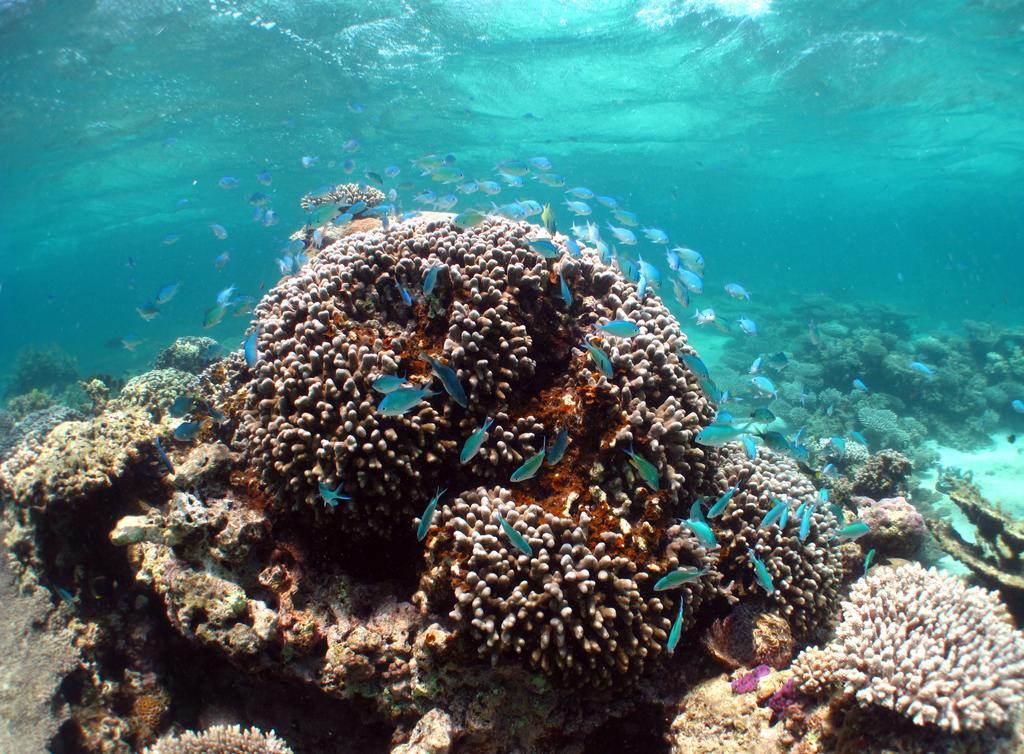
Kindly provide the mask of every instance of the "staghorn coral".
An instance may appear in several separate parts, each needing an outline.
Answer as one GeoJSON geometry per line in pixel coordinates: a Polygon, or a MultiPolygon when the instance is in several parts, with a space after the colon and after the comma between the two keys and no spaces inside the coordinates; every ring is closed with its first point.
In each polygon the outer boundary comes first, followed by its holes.
{"type": "Polygon", "coordinates": [[[198,733],[188,731],[180,735],[166,737],[145,750],[144,754],[291,754],[292,749],[272,731],[266,733],[254,728],[244,730],[239,726],[216,725],[198,733]]]}
{"type": "Polygon", "coordinates": [[[172,368],[153,370],[131,378],[125,385],[116,399],[111,402],[112,408],[126,408],[132,406],[138,406],[145,409],[155,418],[159,418],[179,396],[196,394],[198,382],[195,376],[187,372],[172,368]]]}
{"type": "Polygon", "coordinates": [[[708,490],[708,498],[713,501],[733,487],[737,489],[721,517],[712,521],[723,554],[718,566],[724,581],[734,581],[733,597],[751,595],[764,598],[767,609],[777,612],[789,622],[795,639],[805,638],[813,630],[826,627],[831,619],[844,574],[840,554],[829,542],[836,518],[821,505],[813,514],[808,538],[802,543],[798,537],[799,520],[792,514],[784,533],[776,526],[759,530],[761,521],[774,505],[772,497],[788,499],[794,506],[816,500],[814,486],[790,458],[766,449],[759,449],[756,459],[748,459],[739,445],[731,444],[720,450],[713,481],[708,490]],[[768,596],[754,583],[753,569],[748,559],[748,548],[752,548],[765,564],[773,578],[774,592],[768,596]]]}
{"type": "Polygon", "coordinates": [[[385,200],[385,195],[375,187],[353,183],[337,184],[331,191],[322,193],[304,195],[300,200],[300,206],[306,211],[319,207],[334,204],[344,208],[351,206],[360,201],[364,201],[368,207],[374,207],[381,203],[385,200]]]}
{"type": "Polygon", "coordinates": [[[584,510],[573,516],[549,512],[536,505],[517,506],[508,490],[500,489],[474,491],[437,510],[434,521],[439,531],[429,541],[428,560],[439,565],[425,577],[426,593],[454,591],[452,617],[478,641],[478,652],[495,662],[505,653],[518,655],[531,667],[575,684],[585,682],[607,685],[619,677],[639,674],[646,663],[663,652],[680,595],[686,605],[684,628],[692,624],[704,601],[715,594],[716,574],[711,573],[676,590],[653,594],[649,586],[665,573],[680,568],[713,568],[714,560],[684,528],[674,525],[650,542],[644,558],[623,555],[625,540],[637,539],[612,530],[598,533],[598,523],[584,510]],[[532,559],[512,545],[496,520],[499,513],[532,544],[532,559]]]}
{"type": "Polygon", "coordinates": [[[154,361],[154,369],[158,370],[167,369],[173,369],[192,374],[198,374],[218,358],[222,349],[215,339],[207,337],[186,336],[178,338],[169,346],[158,353],[154,361]]]}
{"type": "Polygon", "coordinates": [[[861,706],[876,705],[895,710],[919,725],[933,725],[955,732],[1004,725],[1024,699],[1024,636],[1013,627],[1010,616],[995,594],[978,587],[968,587],[958,578],[912,563],[895,568],[879,567],[854,585],[848,601],[843,601],[842,618],[834,640],[820,649],[807,649],[793,664],[794,675],[801,690],[812,695],[837,686],[845,696],[854,696],[861,706]]]}
{"type": "Polygon", "coordinates": [[[388,231],[354,234],[324,249],[303,271],[282,281],[255,309],[261,325],[256,365],[241,430],[254,466],[283,502],[319,504],[319,482],[334,490],[340,483],[352,501],[330,513],[330,521],[353,538],[411,536],[410,521],[421,512],[439,484],[457,493],[488,480],[499,484],[563,425],[573,439],[569,452],[584,479],[565,480],[581,487],[593,480],[618,515],[652,497],[620,451],[632,445],[660,471],[662,507],[692,497],[705,475],[705,452],[691,441],[713,412],[693,377],[676,354],[686,345],[677,323],[657,299],[638,300],[635,287],[592,255],[562,261],[561,273],[574,289],[577,302],[566,316],[551,263],[530,249],[526,241],[530,226],[491,219],[472,229],[460,229],[447,220],[423,219],[392,225],[388,231]],[[427,367],[417,358],[424,350],[454,368],[469,397],[466,410],[441,393],[400,418],[380,415],[371,383],[382,374],[407,374],[414,385],[428,384],[427,367]],[[587,355],[574,347],[600,318],[628,317],[643,327],[636,338],[603,341],[616,373],[596,378],[587,355]],[[489,417],[495,418],[487,444],[463,470],[457,459],[464,440],[489,417]],[[435,292],[410,308],[403,303],[395,283],[416,291],[430,267],[441,267],[435,292]]]}

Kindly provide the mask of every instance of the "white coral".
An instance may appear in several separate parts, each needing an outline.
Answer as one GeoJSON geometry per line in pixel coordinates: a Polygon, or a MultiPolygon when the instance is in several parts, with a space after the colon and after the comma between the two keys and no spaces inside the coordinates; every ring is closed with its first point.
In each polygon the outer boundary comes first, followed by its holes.
{"type": "Polygon", "coordinates": [[[997,594],[978,587],[969,587],[959,579],[913,563],[896,568],[876,568],[870,576],[857,582],[843,606],[843,618],[834,640],[821,649],[807,649],[792,666],[801,689],[812,694],[825,685],[841,688],[844,694],[853,695],[861,705],[879,705],[901,713],[919,725],[932,724],[955,732],[1005,724],[1015,708],[1024,702],[1024,635],[1013,627],[1010,616],[997,594]]]}

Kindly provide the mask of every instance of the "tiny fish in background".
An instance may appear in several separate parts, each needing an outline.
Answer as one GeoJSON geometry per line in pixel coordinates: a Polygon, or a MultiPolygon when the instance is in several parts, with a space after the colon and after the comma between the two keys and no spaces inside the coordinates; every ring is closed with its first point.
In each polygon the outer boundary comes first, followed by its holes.
{"type": "Polygon", "coordinates": [[[741,285],[737,283],[729,283],[724,286],[726,293],[733,298],[745,300],[750,300],[750,293],[741,285]]]}
{"type": "Polygon", "coordinates": [[[331,489],[321,481],[319,484],[319,495],[325,504],[332,508],[336,508],[339,502],[351,500],[351,498],[341,493],[342,485],[340,481],[334,490],[331,489]]]}
{"type": "Polygon", "coordinates": [[[852,387],[856,390],[867,393],[869,392],[868,388],[862,380],[858,378],[854,378],[852,381],[852,387]]]}
{"type": "Polygon", "coordinates": [[[220,240],[226,240],[228,237],[228,233],[226,229],[223,225],[216,223],[212,223],[209,227],[215,236],[220,240]]]}

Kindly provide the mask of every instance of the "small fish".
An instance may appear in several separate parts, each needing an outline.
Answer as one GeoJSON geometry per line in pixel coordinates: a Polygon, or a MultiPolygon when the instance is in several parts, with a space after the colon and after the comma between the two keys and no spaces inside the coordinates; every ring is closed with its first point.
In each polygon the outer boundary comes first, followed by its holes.
{"type": "Polygon", "coordinates": [[[658,244],[667,244],[669,241],[667,234],[662,230],[658,228],[651,228],[645,227],[641,229],[645,236],[651,243],[658,244]]]}
{"type": "Polygon", "coordinates": [[[559,463],[562,459],[566,451],[568,444],[568,428],[562,427],[556,435],[552,445],[547,452],[545,463],[549,466],[553,466],[559,463]]]}
{"type": "Polygon", "coordinates": [[[726,424],[712,423],[704,428],[695,436],[694,440],[699,444],[711,447],[720,447],[739,438],[745,431],[745,429],[726,424]]]}
{"type": "Polygon", "coordinates": [[[632,447],[624,451],[629,458],[629,462],[634,468],[642,479],[654,490],[659,490],[660,475],[656,467],[650,462],[642,456],[636,453],[632,447]]]}
{"type": "Polygon", "coordinates": [[[474,227],[482,223],[487,216],[485,212],[475,209],[469,209],[456,215],[453,219],[455,225],[462,229],[474,227]]]}
{"type": "Polygon", "coordinates": [[[759,375],[752,378],[751,382],[756,390],[763,395],[769,396],[774,399],[778,397],[778,392],[773,382],[767,376],[759,375]]]}
{"type": "Polygon", "coordinates": [[[256,177],[257,181],[261,184],[265,186],[271,185],[272,181],[272,175],[266,170],[262,170],[256,177]]]}
{"type": "Polygon", "coordinates": [[[165,245],[172,245],[176,243],[181,237],[181,235],[177,233],[168,233],[163,237],[162,242],[165,245]]]}
{"type": "Polygon", "coordinates": [[[582,250],[577,241],[571,237],[566,237],[565,244],[569,251],[570,257],[578,259],[582,257],[582,250]]]}
{"type": "Polygon", "coordinates": [[[414,196],[412,201],[422,204],[433,204],[436,200],[436,196],[433,191],[425,190],[414,196]]]}
{"type": "Polygon", "coordinates": [[[550,173],[542,173],[536,176],[536,178],[539,182],[547,186],[555,188],[560,188],[565,185],[565,181],[564,177],[558,174],[550,173]]]}
{"type": "Polygon", "coordinates": [[[617,241],[625,245],[636,245],[637,241],[636,236],[628,228],[612,226],[609,222],[607,226],[617,241]]]}
{"type": "Polygon", "coordinates": [[[868,446],[868,442],[866,438],[859,432],[855,431],[850,431],[850,437],[861,445],[868,446]]]}
{"type": "Polygon", "coordinates": [[[176,397],[168,409],[169,415],[176,418],[182,417],[190,411],[197,400],[192,396],[183,396],[176,397]]]}
{"type": "MultiPolygon", "coordinates": [[[[689,292],[700,295],[704,290],[704,285],[702,277],[699,274],[688,269],[681,268],[676,273],[679,280],[689,292]]],[[[707,309],[713,314],[713,309],[707,309]]],[[[703,323],[698,320],[698,325],[703,323]]]]}
{"type": "Polygon", "coordinates": [[[552,164],[548,158],[541,156],[528,158],[527,161],[531,167],[541,171],[549,171],[553,168],[552,164]]]}
{"type": "Polygon", "coordinates": [[[501,527],[512,543],[515,547],[528,557],[532,558],[534,553],[531,546],[524,536],[514,529],[499,512],[494,512],[501,527]]]}
{"type": "Polygon", "coordinates": [[[374,380],[371,387],[378,392],[386,395],[392,393],[407,384],[407,380],[405,376],[385,375],[374,380]]]}
{"type": "Polygon", "coordinates": [[[778,522],[780,530],[784,530],[789,520],[791,512],[791,508],[787,505],[782,514],[778,522]]]}
{"type": "Polygon", "coordinates": [[[220,178],[218,182],[219,187],[223,189],[233,189],[238,187],[241,183],[236,178],[229,176],[225,176],[220,178]]]}
{"type": "Polygon", "coordinates": [[[684,602],[683,595],[679,596],[679,605],[677,615],[671,628],[666,646],[666,652],[673,653],[678,644],[680,639],[683,622],[684,610],[684,602]]]}
{"type": "Polygon", "coordinates": [[[446,492],[446,488],[443,489],[439,488],[434,496],[428,504],[421,518],[417,531],[417,540],[422,541],[428,532],[432,522],[437,504],[442,495],[446,492]]]}
{"type": "Polygon", "coordinates": [[[922,374],[928,377],[931,377],[935,375],[935,370],[929,366],[919,361],[913,361],[909,363],[909,368],[922,374]]]}
{"type": "Polygon", "coordinates": [[[541,238],[535,239],[527,239],[527,243],[531,249],[536,252],[545,259],[556,259],[562,255],[561,249],[555,245],[551,239],[541,238]]]}
{"type": "Polygon", "coordinates": [[[595,365],[602,373],[605,377],[610,379],[613,375],[613,368],[610,360],[606,353],[599,347],[585,340],[582,345],[588,352],[595,365]]]}
{"type": "Polygon", "coordinates": [[[582,200],[591,199],[594,197],[594,192],[588,188],[582,187],[575,187],[565,191],[565,194],[573,198],[582,200]]]}
{"type": "Polygon", "coordinates": [[[233,284],[217,293],[216,302],[221,305],[226,306],[230,304],[237,289],[235,285],[233,284]]]}
{"type": "Polygon", "coordinates": [[[755,570],[756,581],[765,591],[769,595],[774,592],[774,587],[771,575],[763,562],[759,559],[751,548],[748,548],[748,557],[755,570]]]}
{"type": "Polygon", "coordinates": [[[175,429],[173,433],[174,439],[185,442],[194,439],[202,428],[203,422],[199,421],[187,421],[179,424],[175,429]]]}
{"type": "Polygon", "coordinates": [[[737,320],[740,328],[746,335],[758,335],[758,328],[755,322],[748,318],[741,318],[737,320]]]}
{"type": "Polygon", "coordinates": [[[317,156],[306,155],[301,157],[301,161],[302,167],[307,169],[312,167],[316,165],[320,158],[317,156]]]}
{"type": "Polygon", "coordinates": [[[412,306],[412,300],[411,296],[407,290],[396,280],[395,283],[398,291],[402,299],[403,303],[407,306],[412,306]]]}
{"type": "Polygon", "coordinates": [[[709,324],[715,324],[716,320],[716,314],[713,308],[708,307],[708,308],[702,310],[697,308],[693,317],[695,319],[698,326],[709,324]]]}
{"type": "Polygon", "coordinates": [[[578,216],[588,216],[592,214],[592,208],[586,202],[569,200],[562,203],[572,212],[578,216]]]}
{"type": "Polygon", "coordinates": [[[227,312],[227,306],[218,303],[208,309],[204,316],[202,327],[208,329],[214,327],[222,321],[227,312]]]}
{"type": "Polygon", "coordinates": [[[464,464],[470,461],[479,451],[488,436],[488,431],[494,420],[489,417],[485,421],[481,428],[475,431],[466,441],[460,454],[460,464],[464,464]]]}
{"type": "Polygon", "coordinates": [[[872,549],[870,549],[866,555],[864,565],[864,575],[866,576],[870,568],[874,562],[876,555],[876,551],[873,547],[872,549]]]}
{"type": "Polygon", "coordinates": [[[838,436],[834,436],[829,439],[830,445],[837,451],[841,454],[844,454],[846,450],[846,443],[844,439],[838,436]]]}
{"type": "Polygon", "coordinates": [[[395,178],[400,174],[401,170],[398,166],[390,165],[384,168],[384,176],[388,178],[395,178]]]}
{"type": "Polygon", "coordinates": [[[792,445],[781,432],[775,431],[769,431],[758,435],[770,449],[782,452],[790,452],[792,449],[792,445]]]}
{"type": "Polygon", "coordinates": [[[822,475],[826,477],[830,477],[834,478],[840,476],[838,471],[833,463],[827,463],[821,470],[822,475]]]}
{"type": "Polygon", "coordinates": [[[561,272],[559,272],[561,294],[563,301],[569,309],[572,307],[573,301],[572,295],[568,285],[565,280],[561,272]]]}
{"type": "Polygon", "coordinates": [[[353,138],[349,139],[342,143],[341,148],[344,152],[353,153],[359,150],[360,146],[360,142],[353,138]]]}
{"type": "Polygon", "coordinates": [[[843,526],[845,521],[845,513],[843,508],[838,504],[833,503],[829,506],[829,510],[835,515],[839,526],[843,526]]]}
{"type": "Polygon", "coordinates": [[[745,434],[739,438],[748,459],[756,459],[757,455],[757,447],[752,437],[745,434]]]}
{"type": "Polygon", "coordinates": [[[226,229],[223,225],[216,223],[212,223],[209,227],[215,236],[220,240],[226,240],[228,237],[228,233],[226,229]]]}
{"type": "Polygon", "coordinates": [[[450,367],[442,363],[426,354],[420,353],[419,359],[429,364],[433,373],[441,382],[445,390],[453,400],[465,409],[468,405],[468,398],[460,382],[456,372],[450,367]]]}
{"type": "Polygon", "coordinates": [[[508,159],[495,166],[495,170],[499,172],[510,176],[519,177],[526,175],[530,172],[530,166],[525,162],[518,159],[508,159]]]}
{"type": "Polygon", "coordinates": [[[220,254],[214,259],[214,267],[218,270],[222,270],[230,261],[230,253],[227,251],[225,251],[220,254]]]}
{"type": "Polygon", "coordinates": [[[783,370],[788,364],[788,358],[784,352],[778,352],[768,357],[768,362],[771,367],[777,370],[783,370]]]}
{"type": "Polygon", "coordinates": [[[709,510],[707,514],[707,518],[714,518],[722,514],[725,510],[728,504],[738,488],[733,486],[723,494],[709,510]]]}
{"type": "Polygon", "coordinates": [[[812,517],[816,506],[814,505],[805,505],[800,518],[800,523],[798,535],[801,542],[805,541],[809,534],[812,517]]]}
{"type": "Polygon", "coordinates": [[[445,212],[453,208],[458,203],[458,197],[453,194],[445,194],[437,199],[434,204],[434,208],[438,211],[445,212]]]}
{"type": "Polygon", "coordinates": [[[761,366],[762,362],[762,357],[758,355],[752,363],[748,371],[749,374],[756,374],[759,370],[761,366]]]}
{"type": "Polygon", "coordinates": [[[618,209],[618,201],[614,197],[603,195],[597,195],[593,198],[600,204],[608,209],[613,210],[618,209]]]}
{"type": "Polygon", "coordinates": [[[760,424],[770,424],[776,420],[776,416],[769,408],[761,406],[755,409],[751,414],[751,419],[760,424]]]}
{"type": "Polygon", "coordinates": [[[258,357],[258,352],[257,345],[260,328],[258,322],[255,328],[246,338],[243,344],[243,350],[246,364],[250,369],[255,367],[258,357]]]}
{"type": "Polygon", "coordinates": [[[835,534],[834,539],[842,541],[854,541],[868,532],[870,529],[869,525],[861,521],[857,520],[852,522],[841,528],[835,534]]]}
{"type": "Polygon", "coordinates": [[[679,357],[691,372],[699,378],[706,379],[710,378],[710,372],[705,362],[696,355],[685,352],[679,352],[679,357]]]}
{"type": "Polygon", "coordinates": [[[439,272],[444,265],[435,265],[430,268],[424,276],[423,285],[423,291],[424,295],[429,296],[435,288],[439,272]]]}
{"type": "Polygon", "coordinates": [[[501,185],[494,181],[480,181],[479,184],[480,189],[484,194],[492,196],[501,192],[501,185]]]}
{"type": "Polygon", "coordinates": [[[272,227],[278,223],[278,214],[273,210],[269,209],[265,212],[262,223],[264,227],[272,227]]]}
{"type": "Polygon", "coordinates": [[[1011,406],[1015,412],[1019,413],[1024,414],[1024,402],[1019,399],[1015,399],[1011,401],[1011,406]]]}
{"type": "Polygon", "coordinates": [[[830,417],[833,416],[834,412],[834,406],[833,404],[829,404],[826,408],[826,415],[830,417]]]}
{"type": "Polygon", "coordinates": [[[438,394],[428,388],[401,387],[396,389],[385,396],[377,406],[378,412],[384,416],[401,416],[418,405],[423,400],[438,394]]]}
{"type": "Polygon", "coordinates": [[[628,338],[632,338],[639,334],[640,328],[634,323],[628,320],[612,320],[605,324],[599,325],[597,329],[604,333],[617,337],[628,338]]]}
{"type": "Polygon", "coordinates": [[[456,187],[456,191],[461,194],[468,195],[478,192],[480,187],[477,181],[467,181],[460,184],[456,187]]]}
{"type": "Polygon", "coordinates": [[[865,393],[869,392],[868,388],[862,380],[858,378],[854,378],[852,381],[853,388],[857,390],[865,393]]]}
{"type": "Polygon", "coordinates": [[[750,293],[741,285],[737,283],[729,283],[724,286],[724,289],[729,296],[737,299],[750,300],[750,293]]]}
{"type": "Polygon", "coordinates": [[[525,461],[522,465],[515,470],[510,477],[510,482],[519,482],[529,480],[536,474],[543,462],[547,450],[545,437],[541,450],[536,453],[525,461]]]}
{"type": "Polygon", "coordinates": [[[702,520],[696,520],[692,518],[687,520],[680,519],[679,523],[684,526],[688,527],[695,535],[705,548],[713,548],[719,546],[713,532],[707,522],[702,520]]]}
{"type": "Polygon", "coordinates": [[[612,213],[616,220],[624,225],[631,227],[637,227],[639,224],[638,216],[634,213],[621,208],[616,208],[612,213]]]}
{"type": "Polygon", "coordinates": [[[787,502],[776,498],[771,498],[775,503],[768,513],[763,518],[758,528],[760,530],[766,529],[780,519],[788,506],[787,502]]]}
{"type": "Polygon", "coordinates": [[[681,586],[683,584],[697,579],[705,575],[709,572],[709,568],[698,569],[680,568],[670,572],[657,581],[653,587],[653,591],[663,591],[681,586]]]}
{"type": "Polygon", "coordinates": [[[443,166],[429,173],[433,181],[445,184],[460,183],[464,181],[465,177],[463,171],[455,167],[443,166]]]}
{"type": "Polygon", "coordinates": [[[172,476],[176,473],[174,467],[162,446],[160,437],[156,436],[154,439],[154,444],[159,458],[172,476]]]}
{"type": "Polygon", "coordinates": [[[332,508],[336,508],[339,502],[351,500],[351,498],[341,493],[342,486],[342,482],[339,482],[336,488],[332,490],[321,481],[319,484],[319,495],[326,505],[332,508]]]}
{"type": "Polygon", "coordinates": [[[829,498],[829,489],[824,487],[818,491],[818,495],[821,501],[828,502],[829,498]]]}
{"type": "Polygon", "coordinates": [[[347,102],[347,106],[350,111],[357,114],[361,114],[364,110],[364,106],[359,102],[351,100],[347,102]]]}
{"type": "Polygon", "coordinates": [[[554,234],[556,231],[556,226],[554,212],[550,203],[544,205],[541,215],[541,219],[544,227],[549,234],[554,234]]]}
{"type": "Polygon", "coordinates": [[[136,311],[141,318],[146,321],[150,321],[159,315],[159,309],[153,304],[145,304],[135,308],[136,311]]]}

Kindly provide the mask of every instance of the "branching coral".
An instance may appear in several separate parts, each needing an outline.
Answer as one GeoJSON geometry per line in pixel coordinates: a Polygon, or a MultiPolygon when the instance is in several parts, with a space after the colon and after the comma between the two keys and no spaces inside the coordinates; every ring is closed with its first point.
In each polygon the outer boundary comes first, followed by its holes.
{"type": "Polygon", "coordinates": [[[217,725],[198,733],[189,731],[177,736],[172,736],[162,739],[153,746],[145,750],[145,754],[291,754],[292,750],[273,731],[265,733],[254,728],[242,730],[238,725],[231,726],[217,725]]]}
{"type": "Polygon", "coordinates": [[[821,649],[806,650],[792,666],[799,686],[809,694],[836,687],[863,706],[874,704],[897,711],[920,725],[932,724],[951,731],[973,730],[1006,724],[1015,708],[1024,702],[1024,636],[1014,628],[1009,615],[996,594],[977,587],[969,587],[956,578],[912,563],[896,568],[880,567],[854,585],[848,601],[843,602],[842,619],[834,640],[821,649]]]}

